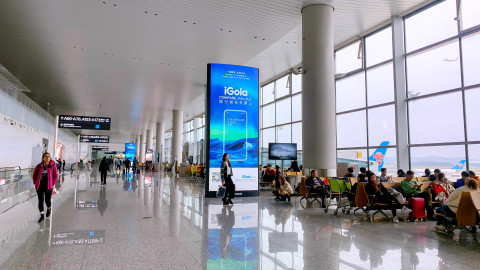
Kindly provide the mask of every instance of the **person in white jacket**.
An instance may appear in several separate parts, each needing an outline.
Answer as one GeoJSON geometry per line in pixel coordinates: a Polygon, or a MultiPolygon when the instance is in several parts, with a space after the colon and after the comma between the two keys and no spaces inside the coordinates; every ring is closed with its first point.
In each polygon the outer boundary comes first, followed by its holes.
{"type": "MultiPolygon", "coordinates": [[[[455,190],[454,192],[450,194],[444,205],[436,209],[436,212],[444,214],[449,217],[455,218],[460,200],[463,192],[478,192],[478,184],[476,180],[472,178],[468,178],[464,186],[455,190]]],[[[437,225],[434,226],[437,231],[444,231],[447,229],[444,225],[446,221],[445,217],[441,216],[437,216],[437,225]]]]}
{"type": "Polygon", "coordinates": [[[291,199],[291,195],[293,194],[293,190],[290,184],[287,182],[285,177],[279,177],[279,188],[275,192],[277,196],[277,199],[284,201],[286,200],[290,201],[291,199]]]}

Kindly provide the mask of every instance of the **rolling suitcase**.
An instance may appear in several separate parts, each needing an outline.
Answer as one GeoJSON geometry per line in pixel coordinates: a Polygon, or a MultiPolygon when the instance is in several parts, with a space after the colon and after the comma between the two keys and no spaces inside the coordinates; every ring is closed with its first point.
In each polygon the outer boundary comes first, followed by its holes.
{"type": "Polygon", "coordinates": [[[140,168],[137,168],[137,174],[140,174],[140,168]]]}
{"type": "Polygon", "coordinates": [[[220,186],[216,194],[216,197],[221,197],[222,199],[225,195],[226,191],[226,187],[224,186],[220,186]]]}
{"type": "Polygon", "coordinates": [[[408,199],[408,205],[411,210],[412,210],[409,214],[409,218],[412,219],[425,219],[426,215],[425,214],[425,200],[422,198],[417,198],[413,197],[408,199]]]}

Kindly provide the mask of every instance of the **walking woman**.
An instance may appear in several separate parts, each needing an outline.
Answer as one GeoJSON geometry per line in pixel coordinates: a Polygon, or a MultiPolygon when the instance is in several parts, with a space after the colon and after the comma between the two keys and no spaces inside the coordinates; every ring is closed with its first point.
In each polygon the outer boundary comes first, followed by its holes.
{"type": "Polygon", "coordinates": [[[33,175],[33,182],[35,186],[37,192],[38,198],[38,205],[40,213],[40,218],[37,223],[41,223],[44,219],[44,202],[47,206],[47,210],[46,217],[48,218],[51,213],[52,200],[51,199],[52,195],[52,191],[58,179],[58,174],[56,165],[54,161],[52,161],[49,153],[45,152],[42,156],[42,162],[36,166],[33,175]]]}
{"type": "Polygon", "coordinates": [[[231,167],[231,163],[229,161],[229,157],[228,153],[223,154],[222,162],[223,160],[221,167],[221,175],[222,185],[226,187],[226,192],[224,198],[222,198],[223,204],[231,204],[233,205],[232,199],[234,198],[235,190],[235,186],[233,182],[231,177],[233,176],[233,171],[231,167]],[[228,194],[228,198],[227,200],[227,196],[228,194]]]}

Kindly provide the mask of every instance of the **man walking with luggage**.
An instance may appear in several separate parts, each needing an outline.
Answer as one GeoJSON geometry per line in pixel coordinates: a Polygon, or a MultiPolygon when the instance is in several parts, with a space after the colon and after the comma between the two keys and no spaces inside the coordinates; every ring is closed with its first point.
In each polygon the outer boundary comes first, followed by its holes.
{"type": "Polygon", "coordinates": [[[413,180],[414,176],[414,172],[410,170],[406,174],[406,178],[401,183],[401,187],[404,194],[406,198],[414,197],[421,198],[425,199],[425,206],[427,213],[427,220],[435,220],[434,216],[434,212],[431,204],[432,202],[432,193],[428,190],[422,192],[421,189],[422,184],[418,184],[416,180],[413,180]]]}

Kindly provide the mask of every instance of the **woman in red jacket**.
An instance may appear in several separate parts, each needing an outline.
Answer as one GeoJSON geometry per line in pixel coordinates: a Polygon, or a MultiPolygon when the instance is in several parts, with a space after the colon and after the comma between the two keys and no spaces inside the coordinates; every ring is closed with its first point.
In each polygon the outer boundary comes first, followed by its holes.
{"type": "Polygon", "coordinates": [[[57,168],[54,161],[52,161],[48,152],[45,152],[42,156],[42,162],[36,166],[33,175],[33,182],[35,186],[37,192],[38,198],[38,205],[41,217],[38,221],[38,224],[44,220],[44,202],[47,206],[47,210],[46,217],[48,218],[51,213],[51,203],[52,191],[58,179],[58,175],[57,168]]]}

